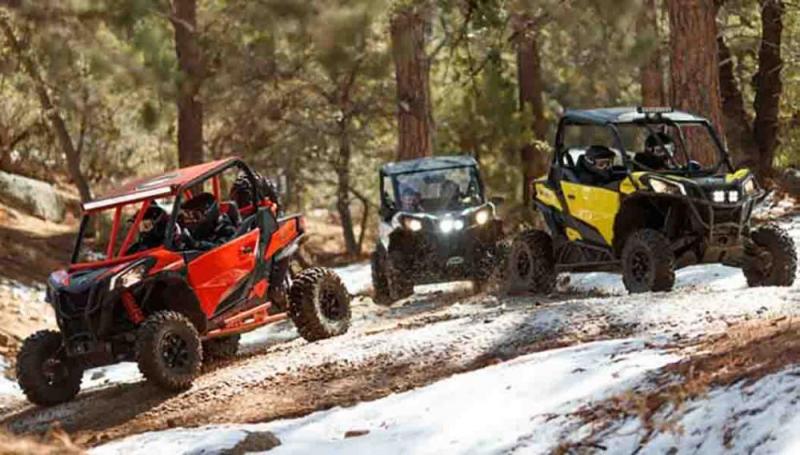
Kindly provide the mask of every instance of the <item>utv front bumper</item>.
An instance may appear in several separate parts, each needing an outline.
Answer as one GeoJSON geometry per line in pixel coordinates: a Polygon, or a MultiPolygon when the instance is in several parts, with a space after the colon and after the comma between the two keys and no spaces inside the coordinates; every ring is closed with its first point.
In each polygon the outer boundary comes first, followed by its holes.
{"type": "Polygon", "coordinates": [[[458,231],[443,232],[435,226],[414,232],[401,229],[390,234],[389,256],[394,268],[406,274],[416,284],[428,284],[473,278],[476,274],[477,268],[481,267],[483,258],[493,249],[502,236],[502,222],[498,220],[491,220],[484,225],[468,227],[458,231]]]}

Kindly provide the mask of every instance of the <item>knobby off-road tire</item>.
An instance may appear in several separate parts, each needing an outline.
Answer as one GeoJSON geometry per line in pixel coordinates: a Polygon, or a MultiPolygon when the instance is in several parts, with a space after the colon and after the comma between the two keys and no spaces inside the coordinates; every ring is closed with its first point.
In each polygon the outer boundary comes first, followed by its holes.
{"type": "Polygon", "coordinates": [[[391,297],[391,293],[386,270],[387,262],[386,252],[382,245],[379,244],[371,256],[371,272],[374,295],[374,302],[379,305],[384,306],[389,306],[394,302],[391,297]]]}
{"type": "Polygon", "coordinates": [[[546,232],[534,229],[523,232],[517,236],[512,244],[510,253],[507,262],[507,277],[509,290],[513,292],[530,292],[546,294],[552,292],[556,284],[556,276],[554,255],[551,237],[546,232]]]}
{"type": "Polygon", "coordinates": [[[748,285],[752,287],[765,286],[791,286],[795,279],[797,267],[797,256],[794,241],[785,230],[774,224],[769,224],[760,227],[751,232],[751,239],[765,254],[763,258],[751,255],[746,257],[743,272],[747,280],[748,285]]]}
{"type": "Polygon", "coordinates": [[[172,311],[161,311],[149,316],[138,329],[135,350],[136,359],[139,369],[145,378],[161,388],[172,391],[180,391],[188,389],[200,371],[203,359],[202,345],[198,332],[190,320],[180,313],[172,311]]]}
{"type": "Polygon", "coordinates": [[[322,268],[311,268],[302,272],[293,283],[289,295],[289,314],[299,333],[305,339],[311,342],[340,335],[346,333],[349,328],[351,318],[350,295],[338,275],[330,269],[322,268]]]}
{"type": "Polygon", "coordinates": [[[221,360],[233,358],[237,353],[239,348],[239,344],[241,336],[238,334],[220,338],[211,339],[202,343],[203,349],[202,348],[204,360],[221,360]]]}
{"type": "Polygon", "coordinates": [[[623,282],[629,293],[657,292],[667,292],[673,288],[675,280],[675,256],[671,249],[669,240],[658,231],[650,229],[642,229],[632,233],[626,240],[622,252],[623,282]]]}
{"type": "Polygon", "coordinates": [[[62,346],[62,336],[56,331],[45,330],[34,333],[25,340],[17,356],[17,376],[20,387],[28,399],[33,403],[43,406],[51,406],[72,400],[79,393],[83,372],[80,366],[66,358],[62,346]]]}

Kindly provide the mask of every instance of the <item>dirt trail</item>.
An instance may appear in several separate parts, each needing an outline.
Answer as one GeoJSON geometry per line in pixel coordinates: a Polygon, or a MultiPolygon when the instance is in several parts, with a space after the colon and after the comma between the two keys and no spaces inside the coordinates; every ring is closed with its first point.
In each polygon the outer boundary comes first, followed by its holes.
{"type": "Polygon", "coordinates": [[[418,297],[397,308],[385,310],[364,299],[357,304],[353,329],[345,336],[311,344],[299,339],[285,343],[253,350],[249,354],[226,364],[213,366],[201,376],[191,390],[178,395],[168,395],[140,382],[84,392],[73,402],[46,410],[18,404],[1,421],[16,433],[43,432],[56,420],[81,444],[93,445],[135,433],[179,426],[196,426],[210,423],[257,422],[300,415],[334,406],[345,406],[423,385],[462,371],[473,369],[522,354],[590,340],[646,334],[665,341],[725,330],[730,324],[754,317],[797,314],[798,289],[734,289],[717,293],[689,286],[669,294],[591,298],[579,295],[562,295],[547,299],[484,295],[469,297],[464,290],[418,297]]]}

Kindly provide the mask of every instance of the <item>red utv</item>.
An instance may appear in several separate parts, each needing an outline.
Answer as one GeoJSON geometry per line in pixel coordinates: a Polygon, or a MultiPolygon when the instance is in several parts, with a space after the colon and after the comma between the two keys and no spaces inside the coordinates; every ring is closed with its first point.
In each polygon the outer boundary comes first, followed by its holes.
{"type": "Polygon", "coordinates": [[[129,183],[103,198],[83,204],[84,213],[70,267],[50,274],[46,299],[54,307],[60,331],[39,331],[26,339],[18,355],[17,372],[19,384],[30,401],[42,405],[52,405],[71,400],[78,393],[84,369],[125,361],[136,361],[144,377],[162,388],[178,391],[190,387],[204,359],[235,355],[241,333],[290,317],[301,335],[310,342],[346,333],[350,322],[350,297],[337,274],[325,268],[310,268],[291,279],[288,266],[304,234],[304,220],[300,215],[277,219],[275,205],[259,191],[256,175],[239,159],[224,159],[129,183]],[[225,196],[243,182],[249,185],[248,200],[237,203],[225,196]],[[210,225],[201,233],[196,219],[205,213],[210,225]],[[107,243],[99,254],[101,232],[109,232],[107,243]],[[201,206],[205,212],[191,211],[201,206]]]}

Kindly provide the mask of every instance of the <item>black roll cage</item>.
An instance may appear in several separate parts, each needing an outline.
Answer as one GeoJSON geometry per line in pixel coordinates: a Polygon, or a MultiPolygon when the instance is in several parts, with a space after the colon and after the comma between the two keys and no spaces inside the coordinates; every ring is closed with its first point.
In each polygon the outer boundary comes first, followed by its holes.
{"type": "Polygon", "coordinates": [[[450,166],[438,167],[434,169],[423,169],[406,172],[392,173],[386,173],[382,168],[379,173],[379,186],[381,205],[381,211],[389,211],[396,212],[398,209],[386,206],[384,181],[386,177],[391,178],[393,191],[395,195],[395,203],[397,203],[397,199],[399,192],[398,183],[396,177],[406,175],[426,173],[437,172],[449,170],[466,168],[471,169],[472,173],[478,184],[481,199],[481,203],[485,203],[485,189],[483,181],[477,165],[455,165],[450,166]]]}

